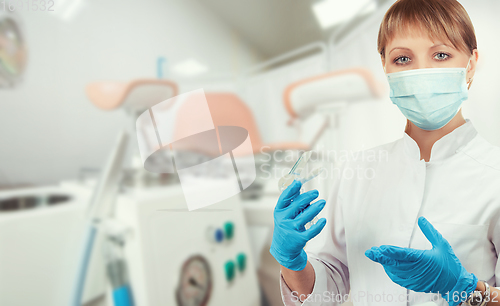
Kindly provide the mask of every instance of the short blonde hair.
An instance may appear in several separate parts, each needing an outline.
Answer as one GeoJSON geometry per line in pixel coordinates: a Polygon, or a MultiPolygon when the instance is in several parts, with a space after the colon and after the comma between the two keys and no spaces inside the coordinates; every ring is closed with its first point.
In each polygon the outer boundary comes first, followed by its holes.
{"type": "Polygon", "coordinates": [[[408,34],[414,30],[419,29],[428,34],[431,39],[445,41],[449,40],[455,48],[466,53],[473,54],[473,50],[477,48],[476,38],[474,28],[467,12],[459,2],[455,0],[397,0],[389,9],[386,13],[381,23],[378,35],[378,51],[384,59],[385,57],[385,48],[387,44],[397,33],[408,34]]]}

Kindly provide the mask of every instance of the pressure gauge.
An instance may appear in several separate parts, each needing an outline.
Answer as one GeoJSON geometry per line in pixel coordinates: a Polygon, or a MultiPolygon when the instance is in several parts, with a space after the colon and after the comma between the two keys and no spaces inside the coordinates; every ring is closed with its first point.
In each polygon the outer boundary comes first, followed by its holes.
{"type": "Polygon", "coordinates": [[[212,277],[210,267],[206,259],[200,255],[196,255],[187,259],[184,263],[182,267],[178,286],[176,291],[177,305],[180,306],[206,306],[210,297],[212,286],[212,277]]]}

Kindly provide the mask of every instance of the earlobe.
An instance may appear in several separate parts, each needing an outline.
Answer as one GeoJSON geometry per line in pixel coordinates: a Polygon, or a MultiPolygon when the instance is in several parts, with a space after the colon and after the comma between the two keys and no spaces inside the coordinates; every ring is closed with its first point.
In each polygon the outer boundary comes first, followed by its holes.
{"type": "MultiPolygon", "coordinates": [[[[469,61],[466,68],[466,74],[468,74],[472,71],[475,70],[475,65],[477,62],[477,52],[474,52],[472,56],[469,59],[469,61]],[[475,56],[476,62],[472,62],[474,61],[474,54],[475,56]],[[472,67],[469,67],[469,63],[470,65],[472,67]]],[[[472,76],[468,78],[467,83],[467,89],[469,90],[473,80],[473,74],[472,72],[472,76]]]]}

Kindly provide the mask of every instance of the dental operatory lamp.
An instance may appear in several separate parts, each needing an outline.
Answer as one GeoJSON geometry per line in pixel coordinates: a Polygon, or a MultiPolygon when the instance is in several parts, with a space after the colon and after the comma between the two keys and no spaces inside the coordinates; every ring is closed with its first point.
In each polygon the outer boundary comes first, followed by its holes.
{"type": "MultiPolygon", "coordinates": [[[[322,115],[324,119],[323,123],[314,136],[311,146],[315,146],[318,141],[321,137],[326,137],[323,148],[326,150],[335,150],[341,148],[340,132],[340,120],[342,112],[348,105],[353,103],[372,100],[382,96],[383,92],[383,86],[377,81],[369,70],[364,68],[350,68],[348,69],[338,70],[300,80],[289,85],[284,92],[284,101],[285,107],[290,117],[289,124],[301,125],[310,117],[314,114],[318,114],[322,115]]],[[[328,190],[328,180],[325,180],[326,185],[324,190],[328,190]]]]}
{"type": "Polygon", "coordinates": [[[13,87],[20,82],[24,72],[26,64],[27,52],[26,46],[24,40],[24,36],[19,18],[16,14],[4,10],[0,10],[0,88],[6,88],[13,87]]]}

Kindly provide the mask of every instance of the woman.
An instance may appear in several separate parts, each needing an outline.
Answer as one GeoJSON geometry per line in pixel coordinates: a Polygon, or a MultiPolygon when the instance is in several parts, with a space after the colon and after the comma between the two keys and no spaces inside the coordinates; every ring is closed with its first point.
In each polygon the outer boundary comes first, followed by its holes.
{"type": "Polygon", "coordinates": [[[316,189],[300,194],[300,182],[294,182],[280,196],[274,212],[275,225],[270,252],[281,265],[281,287],[284,305],[340,305],[350,292],[353,305],[416,305],[429,302],[433,305],[457,305],[463,302],[472,305],[500,305],[500,290],[494,287],[500,283],[500,265],[497,257],[500,246],[500,149],[491,145],[478,134],[470,120],[463,118],[460,106],[467,96],[475,71],[478,55],[473,26],[465,9],[455,0],[397,0],[386,13],[379,30],[378,49],[390,86],[390,98],[408,119],[403,139],[375,148],[388,157],[375,161],[348,161],[342,169],[372,169],[376,176],[364,179],[343,177],[336,180],[327,202],[321,200],[311,203],[318,195],[316,189]],[[307,230],[303,227],[326,206],[325,217],[307,230]],[[485,300],[483,304],[469,299],[472,293],[485,300]],[[302,249],[309,240],[307,253],[302,249]]]}

